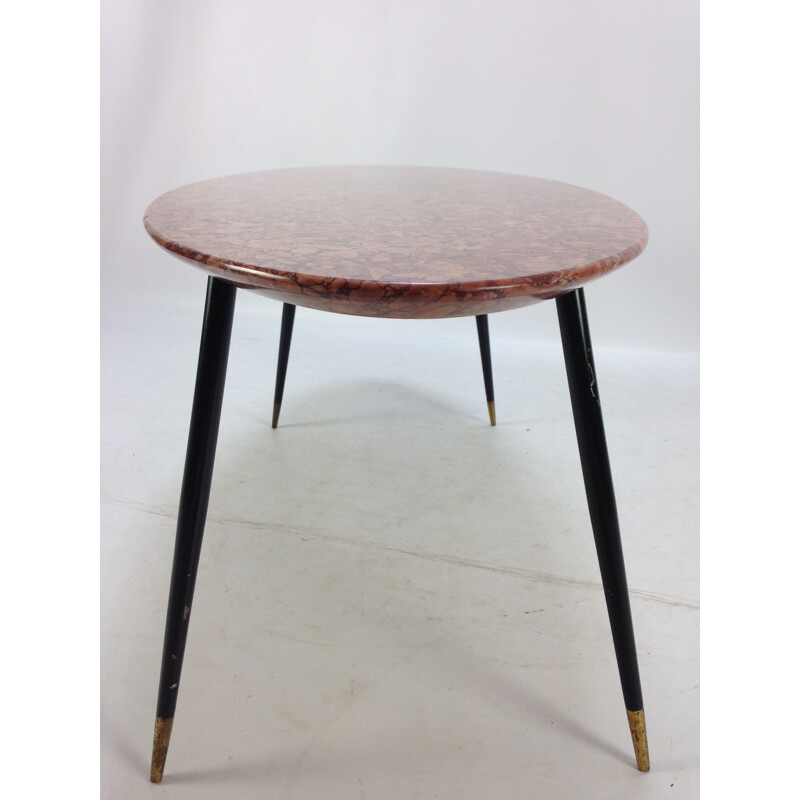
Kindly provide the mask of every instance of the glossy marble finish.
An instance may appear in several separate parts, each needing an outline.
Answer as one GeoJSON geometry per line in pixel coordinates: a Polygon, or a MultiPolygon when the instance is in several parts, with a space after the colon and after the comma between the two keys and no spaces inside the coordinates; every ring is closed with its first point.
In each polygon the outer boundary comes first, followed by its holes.
{"type": "Polygon", "coordinates": [[[191,184],[162,195],[145,212],[145,227],[154,240],[174,254],[244,288],[256,290],[284,302],[346,314],[402,318],[430,318],[475,315],[516,308],[558,296],[632,260],[644,250],[648,234],[644,221],[631,209],[604,195],[566,184],[511,174],[439,168],[362,166],[287,169],[226,177],[191,184]]]}

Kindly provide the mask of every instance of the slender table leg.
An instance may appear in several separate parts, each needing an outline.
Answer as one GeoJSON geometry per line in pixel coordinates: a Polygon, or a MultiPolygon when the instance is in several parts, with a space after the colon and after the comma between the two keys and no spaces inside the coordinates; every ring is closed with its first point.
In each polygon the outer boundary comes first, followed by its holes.
{"type": "Polygon", "coordinates": [[[617,511],[594,365],[583,289],[556,298],[558,315],[574,418],[588,503],[622,687],[638,768],[642,771],[649,771],[649,757],[640,680],[617,511]]]}
{"type": "Polygon", "coordinates": [[[157,784],[161,781],[170,739],[187,636],[192,602],[208,504],[223,394],[236,292],[236,286],[219,279],[209,278],[184,473],[180,500],[159,687],[151,767],[151,781],[157,784]]]}
{"type": "Polygon", "coordinates": [[[490,344],[488,322],[488,315],[477,315],[476,319],[483,374],[485,387],[486,397],[491,426],[496,426],[495,403],[492,370],[490,344]]]}
{"type": "Polygon", "coordinates": [[[278,360],[273,412],[272,425],[273,429],[277,428],[280,412],[287,370],[296,306],[288,303],[283,303],[283,309],[278,360]]]}

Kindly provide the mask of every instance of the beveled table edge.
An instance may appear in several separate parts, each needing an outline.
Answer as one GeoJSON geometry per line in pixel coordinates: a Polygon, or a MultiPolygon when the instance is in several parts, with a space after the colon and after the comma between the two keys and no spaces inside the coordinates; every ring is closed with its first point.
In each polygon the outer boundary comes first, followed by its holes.
{"type": "Polygon", "coordinates": [[[163,236],[148,221],[148,212],[157,201],[171,192],[216,180],[227,180],[254,174],[248,171],[190,182],[163,193],[148,205],[143,220],[146,231],[157,244],[180,259],[238,286],[284,302],[336,313],[365,316],[399,318],[430,318],[467,316],[516,309],[565,294],[635,259],[645,250],[649,240],[649,227],[638,213],[622,202],[595,190],[562,181],[508,172],[451,167],[421,167],[417,165],[326,165],[321,166],[289,167],[258,172],[272,173],[367,167],[471,172],[544,181],[595,195],[611,201],[637,217],[642,227],[640,240],[610,256],[574,267],[508,278],[440,282],[414,281],[381,281],[331,277],[310,272],[282,270],[209,255],[163,236]],[[438,306],[445,297],[452,310],[444,314],[438,306]]]}

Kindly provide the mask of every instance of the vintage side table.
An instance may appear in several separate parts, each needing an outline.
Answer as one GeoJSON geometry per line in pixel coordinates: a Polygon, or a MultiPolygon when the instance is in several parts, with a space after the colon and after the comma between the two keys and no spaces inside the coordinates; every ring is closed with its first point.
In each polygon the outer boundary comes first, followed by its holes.
{"type": "Polygon", "coordinates": [[[160,246],[209,273],[205,312],[179,511],[155,724],[151,780],[160,783],[172,729],[212,477],[236,291],[243,287],[284,303],[273,420],[277,427],[296,305],[352,315],[398,318],[476,317],[490,421],[495,421],[487,315],[554,298],[556,302],[582,469],[625,704],[638,768],[650,769],[639,673],[619,528],[582,285],[632,260],[644,250],[648,234],[644,221],[626,206],[595,192],[552,181],[507,174],[451,169],[364,166],[289,169],[240,175],[195,183],[172,191],[152,202],[145,214],[145,229],[160,246]]]}

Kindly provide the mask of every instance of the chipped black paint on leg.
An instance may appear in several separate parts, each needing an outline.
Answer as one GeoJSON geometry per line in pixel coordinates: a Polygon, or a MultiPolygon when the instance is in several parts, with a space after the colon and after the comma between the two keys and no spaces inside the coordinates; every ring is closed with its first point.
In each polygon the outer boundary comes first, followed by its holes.
{"type": "MultiPolygon", "coordinates": [[[[583,288],[556,298],[563,349],[582,468],[590,515],[626,708],[629,713],[641,714],[643,724],[643,703],[628,590],[616,503],[594,364],[583,288]]],[[[641,766],[644,762],[640,743],[636,760],[641,766]]],[[[646,750],[646,735],[643,746],[646,750]]]]}
{"type": "Polygon", "coordinates": [[[236,287],[220,279],[209,278],[193,404],[179,509],[158,696],[151,777],[156,783],[161,780],[175,710],[188,631],[191,605],[194,591],[208,504],[222,403],[236,292],[236,287]]]}

